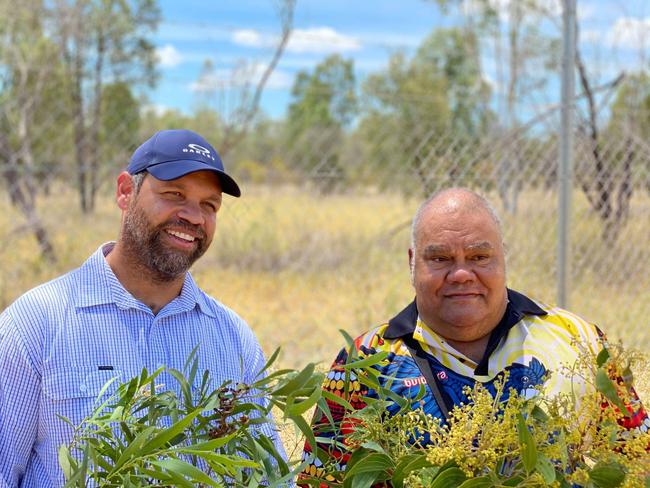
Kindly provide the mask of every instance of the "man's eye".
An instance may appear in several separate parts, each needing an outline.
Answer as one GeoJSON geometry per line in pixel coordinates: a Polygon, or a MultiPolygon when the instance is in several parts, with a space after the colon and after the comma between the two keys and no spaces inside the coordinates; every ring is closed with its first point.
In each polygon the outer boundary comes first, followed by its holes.
{"type": "Polygon", "coordinates": [[[438,263],[446,262],[448,259],[447,257],[443,256],[434,256],[429,259],[433,262],[438,263]]]}
{"type": "Polygon", "coordinates": [[[472,260],[477,261],[482,261],[487,259],[490,257],[487,255],[477,255],[472,257],[472,260]]]}
{"type": "Polygon", "coordinates": [[[204,202],[203,205],[206,208],[210,211],[212,212],[216,212],[217,211],[217,207],[214,203],[208,202],[204,202]]]}

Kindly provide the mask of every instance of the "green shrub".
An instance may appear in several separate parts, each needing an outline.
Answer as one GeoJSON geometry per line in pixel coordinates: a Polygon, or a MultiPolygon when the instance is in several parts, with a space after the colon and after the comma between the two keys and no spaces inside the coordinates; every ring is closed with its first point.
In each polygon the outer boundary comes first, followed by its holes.
{"type": "MultiPolygon", "coordinates": [[[[71,443],[60,448],[59,460],[67,481],[66,487],[127,487],[162,486],[168,487],[247,486],[285,486],[302,467],[288,465],[271,440],[255,427],[272,421],[271,409],[276,407],[308,437],[314,438],[301,415],[319,401],[323,376],[315,372],[313,363],[301,371],[283,370],[263,375],[252,385],[226,383],[213,390],[208,370],[199,376],[196,349],[186,363],[185,372],[172,369],[166,369],[178,383],[180,395],[172,389],[163,389],[155,384],[164,367],[150,374],[145,368],[140,375],[121,385],[76,428],[71,443]],[[267,404],[259,401],[263,396],[269,400],[267,404]]],[[[277,351],[265,366],[265,372],[277,357],[277,351]]]]}

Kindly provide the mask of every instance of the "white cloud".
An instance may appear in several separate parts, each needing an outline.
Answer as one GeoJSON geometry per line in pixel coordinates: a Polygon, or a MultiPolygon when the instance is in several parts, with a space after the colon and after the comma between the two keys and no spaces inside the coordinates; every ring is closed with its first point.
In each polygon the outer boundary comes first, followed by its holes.
{"type": "Polygon", "coordinates": [[[617,19],[607,35],[608,43],[616,47],[636,49],[642,49],[647,46],[650,39],[650,17],[642,18],[621,17],[617,19]]]}
{"type": "MultiPolygon", "coordinates": [[[[265,63],[256,63],[231,70],[225,69],[218,69],[201,77],[196,81],[190,84],[190,91],[197,93],[203,93],[244,87],[247,85],[254,86],[261,78],[267,66],[265,63]]],[[[266,84],[266,89],[285,89],[290,87],[293,82],[293,77],[288,73],[284,71],[276,69],[271,75],[266,84]]]]}
{"type": "Polygon", "coordinates": [[[584,30],[580,30],[579,33],[580,41],[582,42],[594,44],[600,44],[603,40],[603,32],[599,30],[591,29],[586,29],[584,30]]]}
{"type": "Polygon", "coordinates": [[[400,34],[392,32],[368,32],[366,33],[361,33],[358,38],[364,46],[370,45],[389,49],[416,48],[421,45],[423,39],[423,35],[415,34],[400,34]]]}
{"type": "MultiPolygon", "coordinates": [[[[318,28],[300,29],[294,29],[291,34],[289,41],[286,47],[287,52],[300,53],[336,53],[354,51],[361,49],[361,44],[358,38],[346,35],[335,30],[329,27],[316,27],[318,28]]],[[[270,48],[276,45],[278,41],[277,36],[271,35],[264,35],[255,30],[249,29],[236,30],[231,37],[232,42],[238,45],[249,47],[257,47],[270,48]]]]}
{"type": "Polygon", "coordinates": [[[318,27],[320,28],[302,29],[296,29],[292,32],[291,37],[287,46],[287,51],[302,53],[310,52],[313,53],[328,53],[354,51],[361,49],[361,44],[357,38],[340,33],[329,27],[318,27]]]}
{"type": "Polygon", "coordinates": [[[183,58],[179,51],[171,44],[167,44],[163,46],[156,49],[156,55],[159,62],[161,66],[166,67],[174,67],[182,62],[183,58]]]}
{"type": "Polygon", "coordinates": [[[234,32],[232,38],[233,42],[240,45],[254,47],[264,47],[265,41],[258,31],[250,29],[242,29],[234,32]]]}
{"type": "Polygon", "coordinates": [[[578,2],[577,7],[577,13],[576,13],[578,21],[584,21],[592,19],[595,17],[597,10],[593,4],[578,2]]]}

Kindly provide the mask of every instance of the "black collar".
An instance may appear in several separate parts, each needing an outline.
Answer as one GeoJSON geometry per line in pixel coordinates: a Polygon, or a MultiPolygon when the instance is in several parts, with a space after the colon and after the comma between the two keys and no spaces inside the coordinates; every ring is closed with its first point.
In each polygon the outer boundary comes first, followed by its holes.
{"type": "MultiPolygon", "coordinates": [[[[490,356],[494,351],[503,337],[507,335],[508,331],[526,315],[546,315],[546,311],[541,308],[533,301],[524,295],[511,289],[507,289],[508,302],[504,315],[498,324],[491,332],[485,352],[475,371],[476,375],[486,375],[488,371],[488,363],[490,356]]],[[[389,325],[383,335],[384,339],[395,339],[410,335],[415,331],[418,314],[415,300],[389,321],[389,325]]]]}

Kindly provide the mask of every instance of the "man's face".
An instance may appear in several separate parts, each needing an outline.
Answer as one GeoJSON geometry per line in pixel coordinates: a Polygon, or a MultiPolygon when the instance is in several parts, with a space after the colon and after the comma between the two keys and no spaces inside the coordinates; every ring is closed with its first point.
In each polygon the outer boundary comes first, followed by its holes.
{"type": "Polygon", "coordinates": [[[218,177],[215,173],[208,171],[198,171],[172,181],[161,181],[150,175],[146,176],[138,194],[132,196],[124,216],[121,239],[130,256],[152,272],[155,278],[161,281],[170,281],[184,274],[198,258],[204,254],[212,240],[216,224],[216,214],[220,207],[222,195],[218,177]]]}
{"type": "Polygon", "coordinates": [[[415,236],[415,252],[408,250],[419,315],[426,325],[442,336],[452,341],[471,342],[487,336],[502,318],[507,301],[504,251],[498,226],[485,209],[462,210],[458,209],[443,211],[428,208],[422,216],[415,236]]]}

